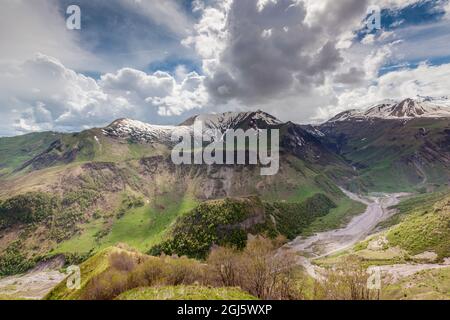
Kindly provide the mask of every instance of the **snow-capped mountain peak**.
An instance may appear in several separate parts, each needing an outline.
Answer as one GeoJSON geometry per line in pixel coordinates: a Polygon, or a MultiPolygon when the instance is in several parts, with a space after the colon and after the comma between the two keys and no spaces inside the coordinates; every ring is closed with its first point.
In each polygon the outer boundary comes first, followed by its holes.
{"type": "Polygon", "coordinates": [[[408,120],[418,118],[435,118],[450,117],[450,100],[446,97],[435,98],[429,97],[418,97],[414,99],[409,98],[401,101],[396,101],[380,103],[372,106],[365,110],[351,110],[343,112],[333,118],[328,122],[335,122],[351,120],[362,121],[372,119],[404,119],[408,120]]]}
{"type": "Polygon", "coordinates": [[[229,129],[234,129],[246,127],[252,127],[257,128],[281,124],[282,122],[269,114],[262,111],[258,111],[254,112],[228,112],[220,114],[208,114],[198,115],[190,118],[181,124],[189,126],[193,125],[195,121],[200,121],[203,125],[205,129],[217,129],[223,132],[229,129]]]}
{"type": "Polygon", "coordinates": [[[187,126],[167,126],[153,125],[139,121],[130,119],[120,119],[115,121],[107,127],[103,129],[103,133],[107,136],[122,138],[130,138],[135,141],[144,142],[154,142],[167,143],[171,142],[172,134],[176,132],[182,134],[191,132],[192,128],[187,126]]]}
{"type": "Polygon", "coordinates": [[[103,129],[103,133],[107,136],[121,138],[130,138],[135,141],[144,142],[154,142],[166,144],[171,143],[171,139],[174,133],[178,136],[185,135],[192,135],[194,130],[194,123],[199,120],[203,126],[203,130],[219,130],[223,133],[230,129],[242,129],[246,130],[251,128],[258,129],[281,124],[282,122],[270,115],[261,111],[255,112],[229,112],[221,114],[205,114],[192,117],[181,124],[177,126],[167,126],[153,125],[136,120],[126,119],[120,119],[115,121],[107,127],[103,129]]]}

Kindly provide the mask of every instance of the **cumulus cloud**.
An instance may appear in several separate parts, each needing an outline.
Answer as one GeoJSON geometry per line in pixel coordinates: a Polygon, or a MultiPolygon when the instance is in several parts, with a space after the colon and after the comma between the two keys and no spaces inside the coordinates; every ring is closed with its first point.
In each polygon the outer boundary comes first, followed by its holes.
{"type": "Polygon", "coordinates": [[[13,128],[6,122],[2,122],[3,126],[0,130],[2,134],[6,134],[42,130],[55,130],[72,131],[106,124],[120,117],[130,117],[156,123],[158,115],[178,115],[189,110],[202,107],[207,104],[207,96],[203,87],[203,78],[195,73],[189,73],[180,83],[168,73],[158,71],[151,74],[129,68],[120,70],[113,74],[104,74],[98,81],[69,69],[56,59],[42,54],[38,54],[24,63],[15,65],[0,65],[0,102],[2,106],[2,118],[14,124],[13,128]]]}
{"type": "MultiPolygon", "coordinates": [[[[116,37],[98,37],[94,34],[103,30],[95,28],[83,34],[84,38],[61,27],[65,22],[53,0],[41,0],[38,4],[17,0],[5,0],[0,15],[0,34],[5,40],[18,18],[26,22],[18,25],[13,34],[17,39],[3,49],[0,58],[0,99],[1,109],[0,135],[40,130],[74,130],[103,125],[119,117],[130,117],[154,123],[172,123],[192,113],[238,110],[263,109],[282,119],[305,123],[315,119],[323,119],[345,109],[359,106],[363,102],[379,100],[389,97],[421,94],[426,95],[444,92],[446,65],[438,67],[423,62],[417,69],[409,68],[408,61],[418,62],[448,55],[449,20],[403,27],[363,34],[364,22],[369,4],[399,10],[422,0],[194,0],[192,6],[194,14],[187,17],[176,0],[169,0],[163,5],[156,1],[122,0],[107,1],[112,12],[119,8],[126,13],[125,24],[116,37]],[[144,72],[151,62],[164,56],[161,52],[153,57],[147,52],[149,42],[158,50],[178,51],[188,61],[200,61],[201,68],[194,68],[185,62],[166,63],[171,71],[144,72]],[[120,47],[110,54],[86,52],[79,42],[92,39],[113,41],[141,53],[130,55],[131,50],[122,55],[120,47]],[[143,19],[158,28],[154,38],[142,36],[143,19]],[[104,73],[95,79],[79,72],[92,67],[104,73]],[[119,41],[129,29],[136,33],[123,43],[119,41]],[[134,19],[139,21],[132,29],[126,27],[134,19]],[[159,44],[159,36],[169,40],[159,44]],[[100,58],[109,64],[106,68],[100,58]],[[194,17],[199,18],[193,26],[194,17]]],[[[450,9],[448,1],[438,1],[440,8],[450,9]]]]}
{"type": "Polygon", "coordinates": [[[346,90],[340,94],[336,104],[322,107],[318,109],[316,120],[325,120],[345,110],[361,108],[378,103],[383,100],[390,99],[398,100],[418,96],[429,96],[431,92],[433,96],[448,96],[450,85],[450,64],[445,64],[438,66],[433,66],[426,63],[422,63],[416,68],[406,68],[388,73],[381,76],[370,86],[366,88],[362,87],[350,90],[346,90]]]}
{"type": "Polygon", "coordinates": [[[336,100],[332,86],[332,81],[335,77],[342,83],[355,84],[365,77],[365,70],[360,68],[355,72],[354,66],[346,65],[340,43],[350,37],[352,30],[360,28],[367,11],[368,2],[364,0],[327,1],[298,1],[294,0],[260,1],[256,0],[242,1],[214,2],[209,6],[204,4],[199,7],[203,16],[195,27],[195,34],[185,39],[184,44],[194,47],[203,60],[203,67],[205,74],[205,84],[211,97],[217,105],[228,103],[244,106],[248,108],[262,108],[285,119],[292,119],[293,113],[296,121],[304,121],[315,113],[315,109],[322,103],[330,103],[336,100]]]}
{"type": "MultiPolygon", "coordinates": [[[[203,60],[206,87],[216,106],[223,104],[232,105],[238,108],[262,108],[285,120],[308,122],[312,118],[320,118],[324,109],[330,114],[342,107],[346,96],[351,92],[363,91],[377,83],[380,73],[385,65],[401,64],[405,59],[424,58],[428,51],[428,56],[442,56],[449,51],[445,47],[446,33],[437,32],[439,39],[435,37],[431,40],[436,46],[419,46],[425,39],[414,36],[425,32],[420,28],[440,28],[436,24],[417,26],[404,30],[389,31],[381,30],[375,33],[368,33],[358,41],[356,32],[365,29],[364,22],[371,4],[398,11],[421,0],[381,0],[369,1],[361,0],[325,1],[305,0],[260,0],[228,1],[199,1],[198,10],[202,12],[202,17],[195,27],[195,34],[185,39],[184,44],[192,46],[203,60]]],[[[446,26],[440,26],[442,31],[446,26]]]]}
{"type": "MultiPolygon", "coordinates": [[[[206,82],[210,94],[217,99],[239,99],[248,104],[260,103],[284,94],[289,94],[293,91],[306,91],[313,87],[324,84],[326,73],[334,71],[342,60],[336,45],[336,37],[327,36],[344,30],[339,15],[347,20],[361,16],[365,9],[360,3],[365,1],[345,1],[344,5],[337,7],[340,11],[335,13],[333,1],[329,1],[328,5],[332,7],[323,9],[320,23],[310,24],[306,22],[307,8],[304,3],[290,0],[269,1],[263,2],[255,1],[235,1],[223,9],[228,11],[220,15],[216,12],[216,27],[214,46],[218,52],[198,52],[207,59],[209,73],[206,82]],[[222,29],[226,18],[226,30],[222,29]],[[328,15],[330,9],[334,13],[328,15]]],[[[204,24],[209,19],[196,26],[199,33],[197,41],[204,42],[205,34],[201,31],[207,28],[204,24]]],[[[196,47],[204,47],[196,43],[196,47]]],[[[206,12],[208,16],[212,13],[206,12]]]]}

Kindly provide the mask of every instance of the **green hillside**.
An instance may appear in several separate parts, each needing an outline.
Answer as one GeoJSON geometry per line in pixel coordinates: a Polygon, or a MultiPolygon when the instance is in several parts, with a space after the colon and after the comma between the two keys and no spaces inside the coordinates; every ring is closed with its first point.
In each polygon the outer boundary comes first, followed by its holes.
{"type": "Polygon", "coordinates": [[[349,185],[354,187],[363,186],[365,190],[380,192],[418,191],[447,185],[450,178],[450,138],[449,134],[450,122],[448,118],[435,119],[425,118],[417,118],[410,121],[373,119],[359,122],[351,121],[334,122],[324,124],[319,128],[327,135],[324,142],[345,158],[358,170],[359,174],[349,185]]]}
{"type": "Polygon", "coordinates": [[[423,271],[408,277],[395,284],[391,284],[383,288],[383,299],[388,300],[450,300],[450,267],[442,268],[423,271]]]}
{"type": "Polygon", "coordinates": [[[163,253],[170,255],[175,254],[203,259],[209,252],[212,245],[231,246],[244,249],[248,234],[263,234],[270,237],[281,235],[291,239],[296,237],[318,217],[325,216],[336,206],[326,195],[318,194],[300,203],[266,203],[255,197],[244,199],[232,199],[218,200],[202,203],[193,210],[179,218],[169,234],[168,238],[149,252],[156,255],[163,253]]]}
{"type": "MultiPolygon", "coordinates": [[[[274,212],[266,216],[276,218],[278,230],[271,233],[280,233],[292,238],[305,231],[309,224],[316,223],[309,231],[332,228],[341,225],[352,215],[363,211],[364,207],[348,199],[336,185],[334,176],[344,168],[346,164],[331,159],[333,155],[321,147],[319,142],[310,137],[312,146],[303,157],[287,154],[282,154],[279,173],[275,176],[261,177],[259,166],[199,166],[193,165],[173,166],[166,146],[138,142],[128,139],[120,139],[104,136],[99,128],[73,134],[32,134],[26,137],[0,138],[0,144],[8,155],[2,158],[6,173],[0,179],[0,249],[4,275],[19,272],[50,256],[61,254],[69,256],[85,257],[118,243],[125,243],[145,252],[171,237],[169,233],[178,218],[205,201],[246,196],[259,197],[265,204],[264,210],[274,212]],[[325,210],[310,212],[305,220],[304,215],[308,203],[321,197],[329,202],[325,210]],[[326,170],[323,164],[310,162],[315,152],[319,152],[327,161],[326,170]],[[13,150],[16,144],[28,152],[13,150]],[[292,223],[297,213],[300,222],[292,223]],[[16,259],[14,255],[21,258],[19,264],[16,259]]],[[[246,235],[242,231],[238,238],[245,239],[246,235]]],[[[246,230],[257,233],[262,230],[246,230]]],[[[225,235],[232,238],[237,234],[225,235]]]]}
{"type": "Polygon", "coordinates": [[[420,208],[411,209],[401,223],[395,226],[387,232],[387,238],[390,246],[398,246],[405,250],[411,255],[417,255],[426,252],[433,252],[437,254],[439,259],[450,257],[450,196],[447,195],[426,209],[420,208]]]}

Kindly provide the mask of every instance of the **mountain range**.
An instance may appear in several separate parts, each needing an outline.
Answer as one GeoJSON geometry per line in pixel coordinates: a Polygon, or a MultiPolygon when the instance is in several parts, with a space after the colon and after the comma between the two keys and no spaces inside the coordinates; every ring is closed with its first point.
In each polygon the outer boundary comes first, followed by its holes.
{"type": "Polygon", "coordinates": [[[362,111],[347,111],[320,125],[300,125],[290,122],[283,122],[262,111],[194,116],[177,126],[157,126],[130,119],[119,119],[104,128],[96,128],[77,133],[42,132],[0,139],[0,253],[0,275],[20,273],[48,257],[62,254],[71,262],[119,243],[126,243],[143,252],[177,254],[203,258],[213,244],[242,244],[247,234],[264,232],[293,239],[299,235],[339,228],[354,216],[364,211],[365,206],[349,197],[341,188],[362,194],[373,192],[417,192],[426,193],[450,188],[450,104],[445,97],[437,99],[420,97],[401,101],[386,101],[362,111]],[[259,165],[174,165],[170,158],[172,133],[192,133],[194,121],[201,121],[206,129],[217,129],[224,133],[229,129],[280,129],[280,172],[274,176],[260,176],[259,165]],[[205,227],[195,232],[185,229],[190,223],[205,227]],[[220,212],[219,216],[210,221],[210,212],[220,212]],[[186,243],[196,243],[195,247],[186,247],[186,243]],[[185,239],[181,245],[173,239],[185,239]]]}

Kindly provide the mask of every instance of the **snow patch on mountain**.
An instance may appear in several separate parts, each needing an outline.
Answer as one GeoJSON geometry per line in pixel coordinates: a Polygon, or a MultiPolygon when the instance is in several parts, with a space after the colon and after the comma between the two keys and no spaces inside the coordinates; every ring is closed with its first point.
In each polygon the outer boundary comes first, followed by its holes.
{"type": "Polygon", "coordinates": [[[171,139],[173,135],[178,136],[192,135],[194,131],[194,123],[197,121],[201,122],[204,132],[211,130],[218,130],[224,133],[230,129],[243,129],[245,130],[250,128],[259,129],[259,128],[281,124],[282,122],[270,115],[261,111],[256,112],[229,112],[221,114],[208,114],[195,116],[187,120],[183,123],[177,126],[161,126],[148,124],[140,121],[128,119],[121,119],[117,120],[107,127],[103,129],[103,133],[107,136],[122,138],[130,138],[134,141],[141,142],[157,142],[165,144],[173,142],[171,139]]]}
{"type": "Polygon", "coordinates": [[[170,143],[173,134],[181,135],[192,134],[193,128],[189,126],[161,126],[148,124],[140,121],[128,119],[120,119],[117,120],[107,127],[103,129],[103,133],[107,136],[122,138],[129,138],[139,142],[151,142],[170,143]]]}
{"type": "Polygon", "coordinates": [[[343,112],[333,118],[328,122],[337,122],[350,120],[357,121],[363,121],[371,119],[405,119],[407,120],[417,118],[435,118],[450,117],[450,99],[447,97],[432,98],[434,97],[423,97],[419,96],[414,99],[406,99],[401,101],[393,102],[386,101],[370,107],[366,110],[351,110],[343,112]]]}
{"type": "Polygon", "coordinates": [[[282,122],[269,114],[262,111],[258,111],[256,112],[228,112],[220,114],[210,114],[198,115],[191,118],[185,121],[182,125],[193,125],[195,121],[200,121],[206,129],[216,129],[224,132],[229,129],[238,129],[242,127],[245,122],[248,126],[257,129],[259,128],[258,124],[262,124],[265,126],[271,126],[281,124],[282,122]]]}

